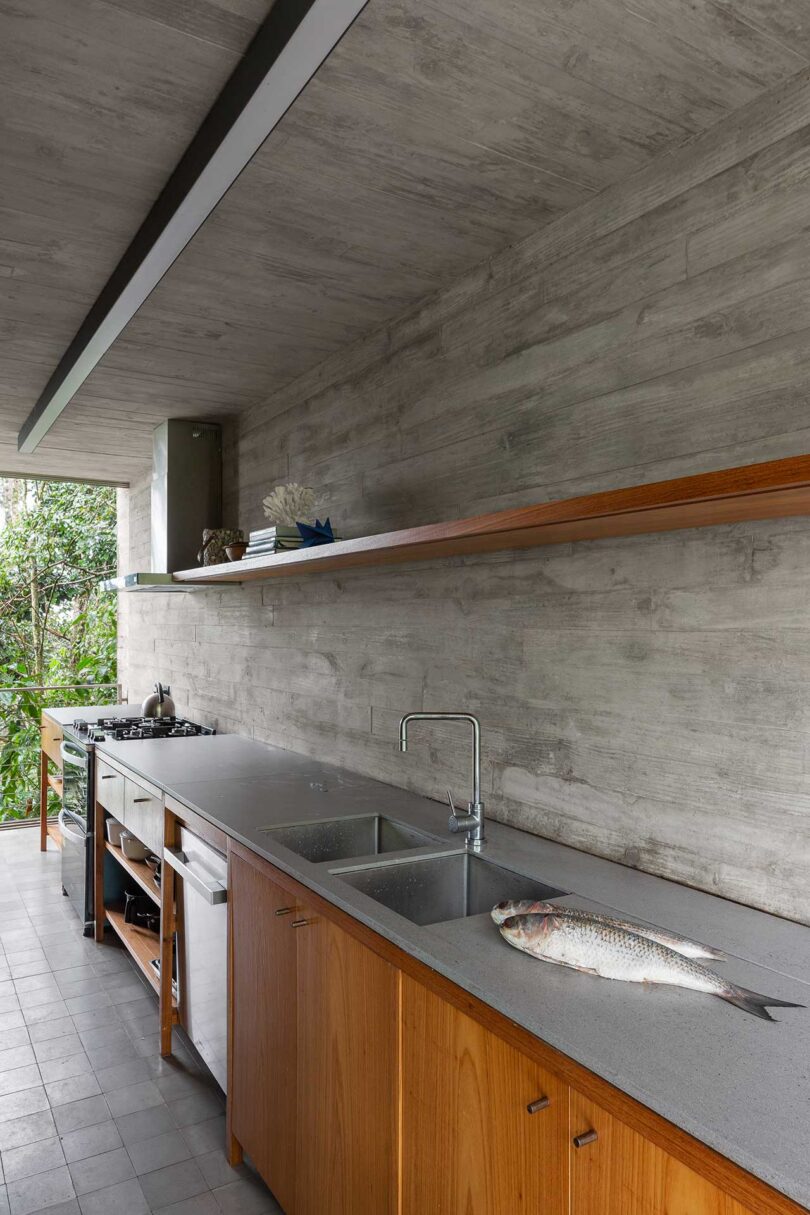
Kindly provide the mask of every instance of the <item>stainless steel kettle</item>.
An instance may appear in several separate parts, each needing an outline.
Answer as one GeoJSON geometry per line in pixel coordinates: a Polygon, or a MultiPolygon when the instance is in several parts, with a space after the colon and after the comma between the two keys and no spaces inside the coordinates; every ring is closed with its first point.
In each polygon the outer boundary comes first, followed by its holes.
{"type": "Polygon", "coordinates": [[[175,706],[170,694],[170,688],[167,684],[165,688],[159,681],[154,684],[154,692],[147,697],[142,704],[141,710],[143,717],[150,717],[161,718],[175,715],[175,706]]]}

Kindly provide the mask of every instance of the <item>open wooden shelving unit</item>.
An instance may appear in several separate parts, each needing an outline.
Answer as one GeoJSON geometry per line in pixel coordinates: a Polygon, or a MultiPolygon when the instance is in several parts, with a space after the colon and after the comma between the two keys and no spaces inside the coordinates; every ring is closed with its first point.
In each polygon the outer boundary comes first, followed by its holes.
{"type": "Polygon", "coordinates": [[[150,896],[159,908],[161,905],[161,888],[155,881],[152,871],[145,862],[136,861],[126,857],[121,848],[117,847],[107,840],[104,847],[113,855],[121,866],[141,888],[144,892],[150,896]]]}
{"type": "Polygon", "coordinates": [[[200,585],[235,583],[359,567],[632,535],[810,514],[810,456],[799,456],[530,506],[354,539],[265,557],[181,571],[173,575],[175,582],[200,585]]]}
{"type": "MultiPolygon", "coordinates": [[[[151,962],[160,956],[161,946],[159,935],[137,925],[130,924],[125,921],[123,912],[113,908],[105,908],[105,918],[121,941],[156,994],[160,996],[160,984],[151,962]]],[[[172,1018],[175,1023],[178,1019],[177,1001],[172,998],[172,1018]]]]}

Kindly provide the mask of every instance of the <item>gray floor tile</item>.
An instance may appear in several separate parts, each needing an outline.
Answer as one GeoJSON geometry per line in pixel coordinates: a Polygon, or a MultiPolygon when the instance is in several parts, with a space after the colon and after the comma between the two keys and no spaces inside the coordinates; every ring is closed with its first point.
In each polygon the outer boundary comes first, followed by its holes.
{"type": "Polygon", "coordinates": [[[211,1192],[206,1192],[170,1205],[154,1209],[154,1215],[222,1215],[221,1209],[211,1192]]]}
{"type": "Polygon", "coordinates": [[[53,1116],[50,1110],[46,1109],[41,1111],[21,1116],[0,1124],[0,1152],[5,1151],[49,1138],[55,1135],[56,1128],[53,1116]]]}
{"type": "Polygon", "coordinates": [[[80,1050],[75,1053],[46,1061],[40,1061],[39,1067],[43,1082],[47,1085],[56,1081],[65,1080],[80,1075],[91,1074],[93,1070],[90,1061],[84,1051],[80,1050]]]}
{"type": "Polygon", "coordinates": [[[208,1153],[214,1150],[225,1152],[225,1116],[221,1114],[197,1123],[185,1126],[182,1130],[183,1135],[191,1151],[194,1156],[208,1153]]]}
{"type": "Polygon", "coordinates": [[[82,1215],[149,1215],[149,1208],[140,1185],[136,1179],[131,1179],[109,1187],[81,1196],[79,1202],[82,1215]]]}
{"type": "Polygon", "coordinates": [[[110,1045],[90,1046],[85,1050],[90,1061],[93,1069],[97,1073],[120,1064],[139,1057],[132,1041],[127,1038],[125,1041],[117,1042],[110,1045]]]}
{"type": "Polygon", "coordinates": [[[93,1073],[72,1076],[66,1079],[52,1082],[45,1085],[47,1096],[52,1107],[63,1105],[99,1094],[101,1090],[97,1080],[93,1073]]]}
{"type": "Polygon", "coordinates": [[[32,1043],[35,1056],[38,1063],[54,1060],[76,1054],[82,1051],[82,1045],[77,1033],[65,1035],[45,1041],[32,1043]]]}
{"type": "Polygon", "coordinates": [[[116,1117],[136,1111],[164,1104],[162,1096],[152,1081],[146,1081],[115,1090],[106,1096],[112,1113],[116,1117]]]}
{"type": "Polygon", "coordinates": [[[8,1184],[7,1189],[11,1215],[28,1215],[72,1198],[75,1193],[67,1167],[63,1166],[54,1170],[8,1184]]]}
{"type": "Polygon", "coordinates": [[[89,1031],[95,1033],[106,1027],[121,1029],[122,1025],[116,1007],[110,1004],[104,1006],[84,1011],[78,1011],[72,1014],[73,1022],[78,1032],[89,1031]]]}
{"type": "Polygon", "coordinates": [[[234,1168],[229,1164],[222,1145],[209,1152],[195,1157],[195,1158],[209,1188],[214,1189],[241,1179],[245,1176],[246,1166],[241,1165],[234,1168]]]}
{"type": "Polygon", "coordinates": [[[209,1188],[201,1171],[193,1160],[186,1160],[140,1176],[140,1182],[148,1203],[152,1209],[171,1205],[207,1191],[209,1188]]]}
{"type": "Polygon", "coordinates": [[[14,987],[18,995],[36,990],[48,989],[52,989],[56,988],[56,983],[50,971],[39,975],[24,978],[14,981],[14,987]]]}
{"type": "Polygon", "coordinates": [[[145,1139],[150,1139],[157,1135],[166,1134],[175,1130],[175,1124],[170,1112],[166,1106],[156,1106],[124,1115],[116,1118],[116,1123],[126,1146],[134,1145],[145,1139]]]}
{"type": "Polygon", "coordinates": [[[250,1178],[233,1182],[212,1191],[223,1215],[283,1215],[281,1209],[263,1184],[257,1179],[250,1178]]]}
{"type": "Polygon", "coordinates": [[[45,1022],[57,1021],[68,1014],[67,1006],[63,1000],[58,999],[30,1008],[22,1007],[24,1022],[30,1026],[45,1022]]]}
{"type": "Polygon", "coordinates": [[[35,1062],[22,1067],[11,1068],[0,1073],[0,1097],[16,1093],[22,1090],[42,1085],[38,1066],[35,1062]]]}
{"type": "Polygon", "coordinates": [[[72,1015],[95,1010],[102,1007],[108,1007],[111,1003],[107,993],[102,990],[74,995],[64,995],[68,1010],[72,1015]]]}
{"type": "Polygon", "coordinates": [[[2,1163],[4,1176],[6,1183],[18,1180],[57,1168],[65,1164],[65,1160],[59,1139],[54,1137],[7,1150],[2,1152],[2,1163]]]}
{"type": "Polygon", "coordinates": [[[40,987],[33,990],[22,991],[18,990],[16,994],[20,1007],[24,1010],[59,1001],[63,998],[60,991],[52,981],[49,985],[40,987]]]}
{"type": "Polygon", "coordinates": [[[68,1164],[120,1148],[124,1145],[116,1124],[111,1120],[68,1132],[62,1136],[61,1143],[65,1159],[68,1164]]]}
{"type": "Polygon", "coordinates": [[[126,1145],[136,1173],[139,1175],[155,1171],[188,1159],[191,1154],[187,1144],[179,1129],[126,1145]]]}
{"type": "MultiPolygon", "coordinates": [[[[36,1058],[30,1042],[26,1041],[23,1045],[9,1045],[0,1052],[0,1073],[21,1067],[36,1064],[36,1058]]],[[[2,1041],[6,1042],[7,1038],[3,1037],[2,1041]]],[[[11,1031],[16,1034],[21,1031],[11,1031]]],[[[23,1030],[26,1034],[27,1040],[27,1032],[23,1030]]]]}
{"type": "Polygon", "coordinates": [[[137,1058],[125,1061],[107,1068],[101,1069],[96,1068],[96,1077],[102,1091],[107,1092],[112,1091],[149,1080],[151,1075],[148,1061],[137,1058]]]}
{"type": "Polygon", "coordinates": [[[0,1031],[4,1032],[19,1027],[24,1027],[25,1025],[21,1010],[17,1009],[12,1012],[0,1013],[0,1031]]]}
{"type": "Polygon", "coordinates": [[[49,1105],[44,1087],[41,1086],[20,1091],[0,1098],[0,1124],[19,1117],[35,1112],[48,1109],[49,1105]]]}
{"type": "Polygon", "coordinates": [[[171,1112],[177,1126],[182,1128],[208,1119],[222,1112],[222,1102],[217,1098],[206,1093],[201,1093],[168,1103],[171,1112]]]}
{"type": "Polygon", "coordinates": [[[128,1154],[123,1147],[71,1163],[69,1168],[76,1194],[80,1196],[96,1190],[109,1187],[134,1176],[134,1170],[128,1154]]]}
{"type": "Polygon", "coordinates": [[[76,1029],[70,1016],[63,1016],[53,1020],[31,1025],[29,1030],[32,1043],[42,1042],[63,1036],[75,1034],[76,1029]]]}
{"type": "Polygon", "coordinates": [[[53,1112],[56,1125],[60,1134],[64,1134],[70,1131],[109,1120],[110,1116],[110,1111],[105,1098],[100,1095],[76,1101],[56,1108],[53,1112]]]}
{"type": "MultiPolygon", "coordinates": [[[[78,1200],[74,1198],[58,1204],[54,1206],[49,1206],[46,1210],[46,1215],[81,1215],[81,1211],[78,1200]]],[[[35,1212],[34,1215],[42,1215],[42,1212],[35,1212]]]]}

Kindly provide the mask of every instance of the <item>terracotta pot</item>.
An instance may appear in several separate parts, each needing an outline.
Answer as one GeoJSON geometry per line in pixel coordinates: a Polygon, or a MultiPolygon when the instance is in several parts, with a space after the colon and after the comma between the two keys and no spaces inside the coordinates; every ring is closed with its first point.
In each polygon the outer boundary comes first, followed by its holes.
{"type": "Polygon", "coordinates": [[[238,561],[243,558],[248,546],[246,542],[235,542],[226,546],[225,551],[229,561],[238,561]]]}

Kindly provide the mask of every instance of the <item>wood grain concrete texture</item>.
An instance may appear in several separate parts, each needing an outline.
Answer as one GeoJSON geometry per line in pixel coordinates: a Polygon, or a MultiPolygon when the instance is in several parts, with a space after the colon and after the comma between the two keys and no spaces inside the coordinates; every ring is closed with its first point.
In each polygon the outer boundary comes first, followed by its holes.
{"type": "MultiPolygon", "coordinates": [[[[786,916],[810,922],[810,776],[806,743],[810,726],[810,520],[794,519],[302,578],[180,596],[121,597],[121,676],[135,700],[159,677],[171,683],[182,711],[440,798],[447,783],[462,797],[468,781],[467,737],[451,726],[417,729],[408,756],[396,750],[396,719],[411,709],[467,709],[482,718],[487,813],[538,834],[786,916]]],[[[232,522],[260,525],[262,493],[285,476],[317,486],[320,510],[347,536],[810,451],[808,321],[810,267],[804,237],[810,217],[810,88],[807,79],[782,91],[779,114],[760,108],[756,125],[733,117],[678,152],[504,253],[296,382],[243,418],[230,483],[232,522]]],[[[130,493],[129,553],[144,556],[149,521],[145,481],[130,493]]]]}
{"type": "MultiPolygon", "coordinates": [[[[743,144],[769,139],[769,123],[786,133],[799,114],[790,82],[809,68],[810,50],[798,0],[771,5],[755,0],[498,0],[381,0],[370,3],[77,393],[69,410],[31,456],[16,452],[16,432],[203,116],[271,6],[271,0],[71,0],[71,4],[9,0],[0,5],[0,160],[5,170],[0,187],[0,470],[130,481],[149,454],[151,430],[162,418],[238,414],[509,245],[546,227],[561,239],[558,221],[752,103],[768,106],[716,147],[717,163],[743,144]]],[[[649,186],[637,180],[623,212],[649,210],[649,186]]],[[[510,260],[500,263],[511,282],[510,260]]]]}

